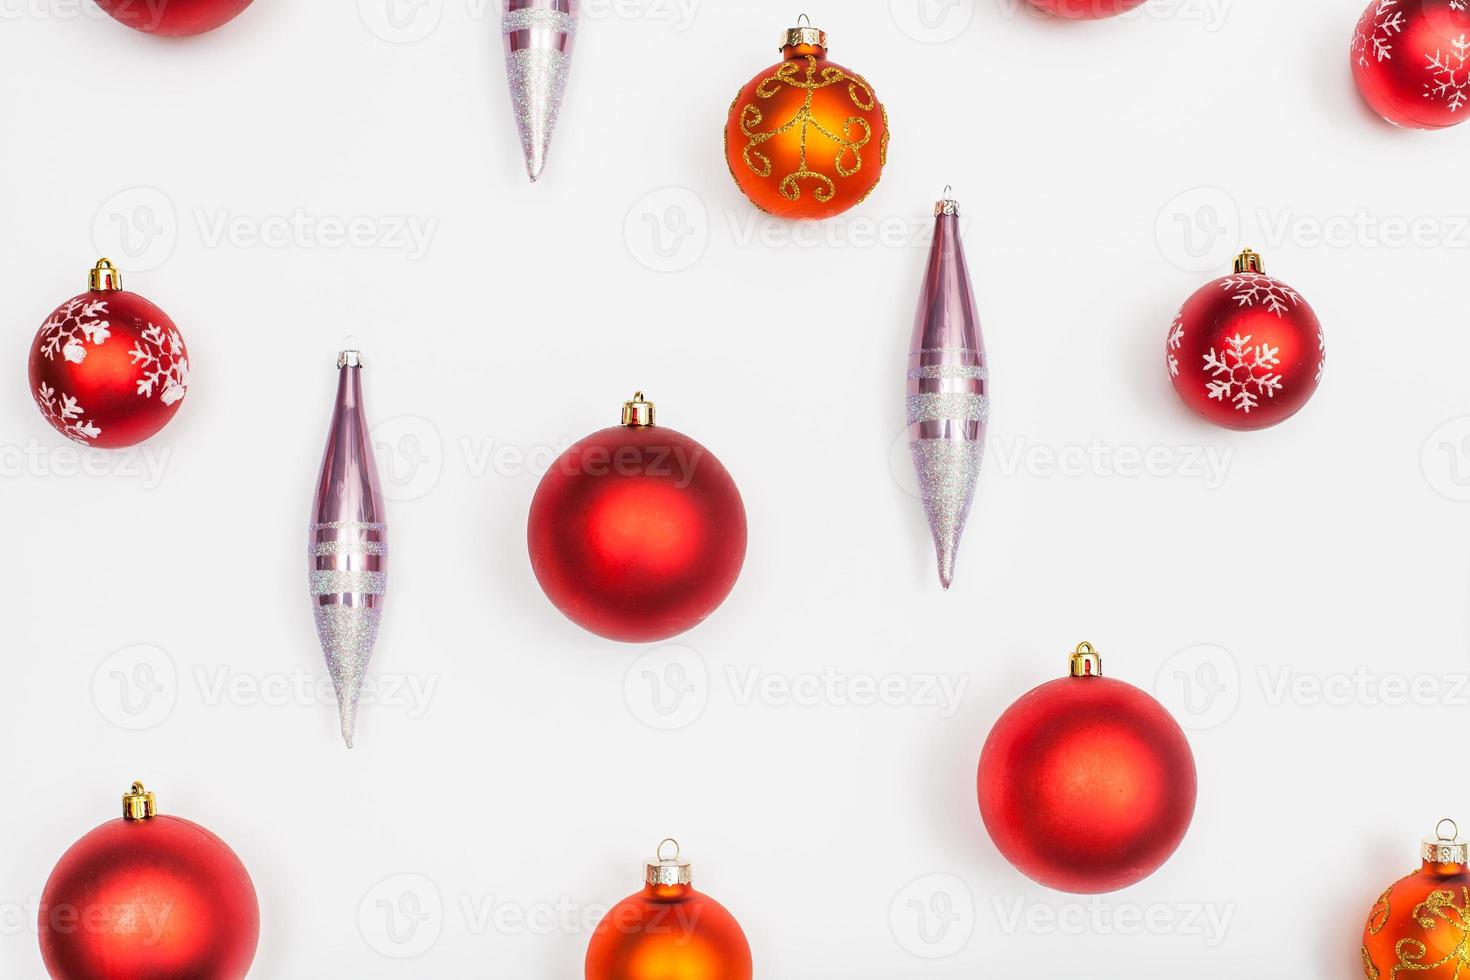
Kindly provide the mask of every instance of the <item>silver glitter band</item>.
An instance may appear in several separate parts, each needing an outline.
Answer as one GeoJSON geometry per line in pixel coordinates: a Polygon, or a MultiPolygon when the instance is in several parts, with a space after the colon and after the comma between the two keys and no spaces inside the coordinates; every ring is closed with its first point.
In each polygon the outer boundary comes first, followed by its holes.
{"type": "Polygon", "coordinates": [[[541,28],[548,28],[572,36],[576,35],[577,21],[573,15],[558,11],[527,9],[506,12],[502,21],[503,32],[507,34],[517,31],[541,28]]]}
{"type": "Polygon", "coordinates": [[[386,543],[379,541],[362,540],[358,541],[337,540],[315,542],[309,549],[309,555],[313,557],[328,557],[359,554],[381,556],[387,553],[386,543]]]}
{"type": "Polygon", "coordinates": [[[374,531],[381,532],[386,531],[386,525],[381,523],[357,522],[331,522],[327,523],[313,523],[310,531],[327,530],[359,529],[370,532],[374,531]]]}
{"type": "Polygon", "coordinates": [[[988,379],[988,370],[983,366],[960,365],[949,365],[928,365],[909,369],[907,377],[911,380],[930,379],[947,379],[978,380],[983,381],[988,379]]]}
{"type": "Polygon", "coordinates": [[[383,595],[386,590],[387,573],[376,571],[329,569],[325,570],[311,570],[310,575],[310,588],[313,596],[346,594],[383,595]]]}
{"type": "Polygon", "coordinates": [[[923,393],[906,397],[908,424],[945,420],[955,420],[977,422],[987,421],[989,412],[989,401],[987,396],[953,392],[923,393]]]}

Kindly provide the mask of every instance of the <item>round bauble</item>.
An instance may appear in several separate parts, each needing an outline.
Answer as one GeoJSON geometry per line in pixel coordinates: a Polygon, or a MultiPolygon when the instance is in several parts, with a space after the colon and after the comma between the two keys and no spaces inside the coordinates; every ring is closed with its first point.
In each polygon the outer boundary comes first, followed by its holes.
{"type": "Polygon", "coordinates": [[[1035,7],[1054,15],[1070,19],[1098,19],[1110,17],[1126,12],[1139,6],[1147,0],[1029,0],[1035,7]]]}
{"type": "Polygon", "coordinates": [[[99,826],[75,843],[59,860],[42,893],[39,916],[40,947],[45,965],[53,980],[154,980],[165,977],[193,980],[242,980],[254,960],[259,934],[259,907],[250,876],[236,855],[220,838],[191,821],[157,814],[154,796],[137,783],[123,799],[124,817],[99,826]]]}
{"type": "Polygon", "coordinates": [[[1101,676],[1101,660],[1089,644],[1081,644],[1072,658],[1071,676],[1037,687],[1012,705],[995,724],[983,747],[978,772],[979,805],[986,829],[1003,856],[1024,875],[1049,888],[1082,895],[1111,892],[1134,884],[1156,871],[1175,852],[1190,825],[1196,801],[1196,771],[1192,753],[1180,726],[1154,698],[1134,686],[1101,676]]]}
{"type": "Polygon", "coordinates": [[[1203,286],[1186,301],[1171,324],[1166,343],[1166,367],[1177,394],[1191,409],[1220,426],[1240,430],[1263,429],[1282,422],[1300,410],[1317,390],[1326,364],[1325,338],[1317,317],[1305,299],[1287,284],[1264,274],[1261,257],[1248,249],[1236,260],[1235,273],[1203,286]]]}
{"type": "Polygon", "coordinates": [[[1371,0],[1356,28],[1350,54],[1353,73],[1358,89],[1369,106],[1390,123],[1410,129],[1441,129],[1464,121],[1470,113],[1470,4],[1464,0],[1371,0]]]}
{"type": "Polygon", "coordinates": [[[145,33],[173,37],[195,36],[213,30],[231,21],[251,4],[252,0],[95,0],[103,10],[120,23],[145,33]]]}
{"type": "Polygon", "coordinates": [[[1460,839],[1453,820],[1442,820],[1433,837],[1426,838],[1421,845],[1421,868],[1385,889],[1371,910],[1363,933],[1361,953],[1364,976],[1369,980],[1450,980],[1470,974],[1470,857],[1470,845],[1460,839]]]}
{"type": "Polygon", "coordinates": [[[45,320],[32,343],[29,360],[30,390],[43,416],[58,432],[83,445],[107,448],[130,447],[155,435],[176,415],[189,388],[188,354],[178,329],[164,312],[142,296],[122,290],[120,273],[104,258],[92,270],[89,291],[66,301],[45,320]]]}
{"type": "Polygon", "coordinates": [[[886,111],[864,78],[827,59],[827,34],[810,26],[789,29],[780,62],[756,75],[737,95],[730,108],[725,129],[725,150],[729,169],[737,185],[756,207],[777,217],[822,219],[837,215],[864,201],[877,185],[886,162],[889,133],[886,111]]]}
{"type": "Polygon", "coordinates": [[[569,448],[548,470],[534,495],[528,523],[528,546],[535,576],[550,601],[574,622],[599,636],[626,642],[648,642],[670,638],[699,624],[723,602],[739,577],[747,545],[746,517],[740,493],[726,469],[712,453],[690,437],[654,423],[654,407],[639,392],[623,409],[623,424],[594,433],[569,448]]]}

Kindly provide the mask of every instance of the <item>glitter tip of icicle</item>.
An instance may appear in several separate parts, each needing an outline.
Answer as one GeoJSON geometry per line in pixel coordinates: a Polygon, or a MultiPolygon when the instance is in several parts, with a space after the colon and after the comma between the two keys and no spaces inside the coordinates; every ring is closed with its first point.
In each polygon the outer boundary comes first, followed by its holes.
{"type": "Polygon", "coordinates": [[[947,551],[940,556],[939,565],[939,577],[942,587],[947,592],[950,588],[953,580],[955,560],[952,552],[947,551]]]}

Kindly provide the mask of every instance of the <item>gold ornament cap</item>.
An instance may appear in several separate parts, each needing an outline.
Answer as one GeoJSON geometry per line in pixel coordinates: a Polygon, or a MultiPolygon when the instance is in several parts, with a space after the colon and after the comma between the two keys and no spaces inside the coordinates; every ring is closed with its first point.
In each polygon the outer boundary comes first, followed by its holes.
{"type": "Polygon", "coordinates": [[[646,863],[645,881],[649,885],[666,887],[692,884],[692,868],[691,863],[680,858],[680,846],[676,839],[666,838],[658,846],[655,857],[646,863]]]}
{"type": "Polygon", "coordinates": [[[122,279],[121,274],[109,259],[104,257],[98,260],[94,267],[89,271],[89,289],[93,291],[120,291],[122,287],[122,279]]]}
{"type": "Polygon", "coordinates": [[[809,18],[805,13],[799,17],[798,26],[790,28],[786,31],[782,50],[795,47],[813,47],[827,49],[828,39],[826,32],[812,26],[809,18]]]}
{"type": "Polygon", "coordinates": [[[351,349],[339,352],[337,363],[338,368],[342,369],[350,367],[355,368],[361,368],[364,366],[363,357],[360,351],[351,349]]]}
{"type": "Polygon", "coordinates": [[[653,426],[655,422],[655,408],[654,404],[646,400],[642,391],[636,391],[632,400],[624,403],[621,415],[621,424],[625,426],[653,426]]]}
{"type": "Polygon", "coordinates": [[[135,781],[128,792],[122,796],[124,819],[130,821],[138,821],[148,819],[157,815],[156,797],[154,793],[146,790],[142,782],[135,781]]]}
{"type": "Polygon", "coordinates": [[[1450,864],[1463,865],[1470,864],[1470,843],[1460,839],[1457,823],[1453,820],[1446,817],[1437,824],[1434,837],[1424,839],[1421,850],[1421,855],[1424,861],[1436,864],[1450,864]]]}
{"type": "Polygon", "coordinates": [[[1249,273],[1264,273],[1264,265],[1262,256],[1247,247],[1237,257],[1234,262],[1234,270],[1236,274],[1249,273]]]}
{"type": "Polygon", "coordinates": [[[959,204],[951,197],[952,185],[946,185],[943,192],[943,196],[935,205],[934,216],[957,216],[959,212],[959,204]]]}
{"type": "Polygon", "coordinates": [[[1070,657],[1070,676],[1077,677],[1102,676],[1102,662],[1101,657],[1091,643],[1085,641],[1078,644],[1075,650],[1070,657]]]}

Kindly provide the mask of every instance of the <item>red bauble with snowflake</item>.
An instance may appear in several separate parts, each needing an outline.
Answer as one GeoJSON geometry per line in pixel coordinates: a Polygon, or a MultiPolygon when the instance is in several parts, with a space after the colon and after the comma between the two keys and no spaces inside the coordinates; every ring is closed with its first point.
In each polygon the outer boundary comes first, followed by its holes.
{"type": "Polygon", "coordinates": [[[738,579],[747,549],[747,524],[742,498],[730,474],[708,449],[686,435],[654,423],[654,406],[639,393],[623,407],[622,425],[595,432],[570,447],[545,474],[534,496],[528,522],[528,546],[534,573],[545,594],[569,619],[599,636],[626,642],[650,642],[670,638],[699,624],[723,602],[738,579]]]}
{"type": "Polygon", "coordinates": [[[1351,55],[1354,78],[1363,97],[1376,112],[1395,125],[1416,129],[1441,129],[1463,121],[1470,115],[1470,0],[1372,0],[1359,22],[1352,42],[1351,55]]]}
{"type": "Polygon", "coordinates": [[[1299,411],[1317,390],[1325,365],[1325,339],[1318,319],[1306,301],[1285,283],[1264,274],[1261,257],[1248,249],[1236,261],[1236,273],[1206,285],[1189,298],[1174,319],[1167,338],[1166,363],[1176,392],[1190,408],[1216,424],[1232,429],[1255,430],[1278,424],[1299,411]]]}
{"type": "Polygon", "coordinates": [[[1193,754],[1180,726],[1160,703],[1136,686],[1103,677],[1101,657],[1085,642],[1071,656],[1070,676],[1036,687],[1008,708],[991,730],[982,750],[978,772],[978,798],[984,824],[995,845],[1015,868],[1041,885],[1070,893],[1099,894],[1134,885],[1161,867],[1180,845],[1192,821],[1197,796],[1197,775],[1193,754]]]}
{"type": "Polygon", "coordinates": [[[1033,5],[1042,10],[1054,15],[1070,19],[1098,19],[1112,16],[1126,12],[1140,6],[1146,0],[1029,0],[1033,5]]]}
{"type": "Polygon", "coordinates": [[[66,301],[49,316],[37,334],[30,353],[29,368],[31,392],[46,420],[60,433],[81,444],[104,448],[133,446],[156,434],[175,416],[188,390],[189,368],[186,348],[177,328],[164,312],[142,296],[121,290],[121,277],[110,261],[103,258],[92,271],[89,291],[66,301]]]}
{"type": "Polygon", "coordinates": [[[231,21],[251,4],[254,0],[95,0],[103,10],[120,23],[145,33],[174,37],[192,36],[206,33],[231,21]]]}

